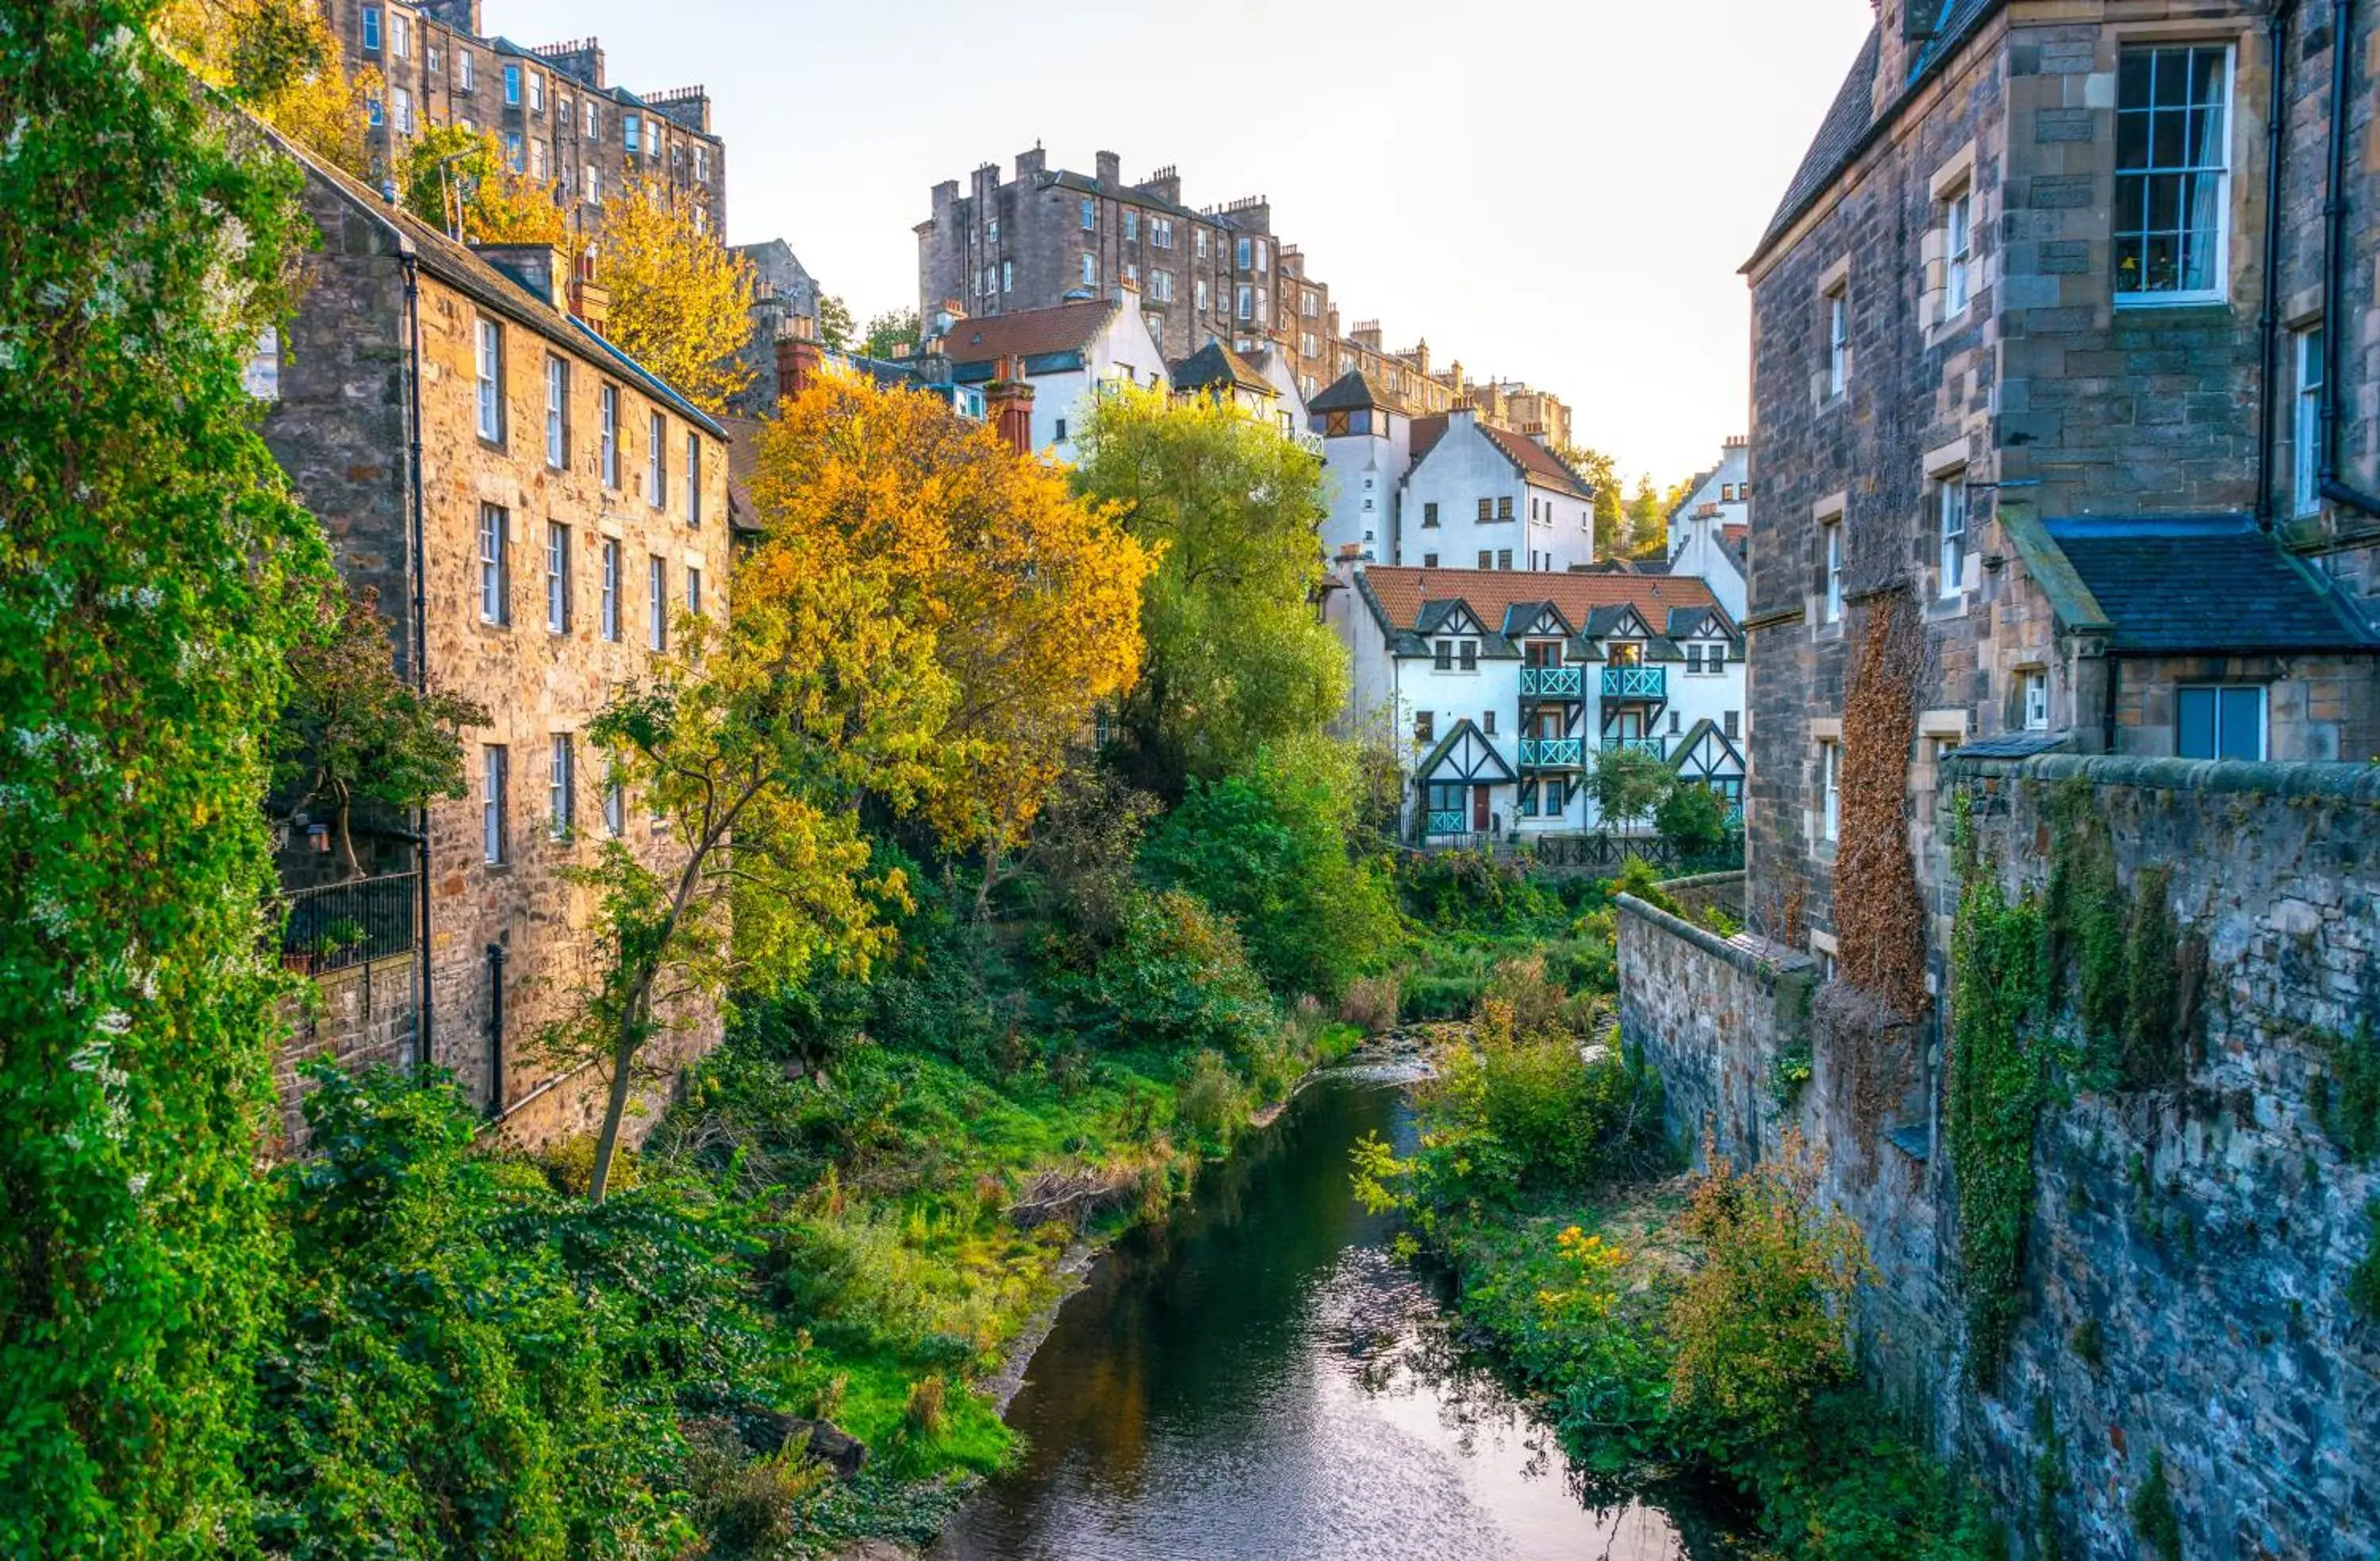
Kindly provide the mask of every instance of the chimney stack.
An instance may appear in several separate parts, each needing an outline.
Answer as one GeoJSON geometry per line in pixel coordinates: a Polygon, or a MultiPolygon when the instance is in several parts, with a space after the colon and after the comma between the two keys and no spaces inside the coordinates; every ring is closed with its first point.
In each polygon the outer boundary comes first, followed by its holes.
{"type": "Polygon", "coordinates": [[[1095,154],[1096,175],[1104,189],[1111,192],[1121,187],[1121,156],[1113,151],[1100,151],[1095,154]]]}
{"type": "Polygon", "coordinates": [[[572,289],[571,312],[589,328],[601,335],[608,326],[608,314],[611,298],[608,288],[589,279],[582,278],[575,283],[572,289]]]}
{"type": "Polygon", "coordinates": [[[1035,387],[1023,377],[1021,358],[1012,356],[1001,359],[996,378],[985,390],[986,417],[1002,439],[1020,456],[1029,456],[1033,451],[1032,418],[1035,387]]]}
{"type": "Polygon", "coordinates": [[[776,339],[775,351],[778,398],[782,400],[801,394],[816,382],[823,361],[823,350],[816,339],[814,318],[806,314],[793,315],[787,331],[776,339]]]}

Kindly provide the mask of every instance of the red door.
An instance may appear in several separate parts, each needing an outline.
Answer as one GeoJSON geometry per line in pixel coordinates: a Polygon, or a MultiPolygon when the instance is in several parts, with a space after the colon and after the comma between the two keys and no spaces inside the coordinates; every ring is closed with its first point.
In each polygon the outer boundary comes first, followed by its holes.
{"type": "Polygon", "coordinates": [[[1485,785],[1472,788],[1473,806],[1473,829],[1475,832],[1487,833],[1490,827],[1489,798],[1490,789],[1485,785]]]}

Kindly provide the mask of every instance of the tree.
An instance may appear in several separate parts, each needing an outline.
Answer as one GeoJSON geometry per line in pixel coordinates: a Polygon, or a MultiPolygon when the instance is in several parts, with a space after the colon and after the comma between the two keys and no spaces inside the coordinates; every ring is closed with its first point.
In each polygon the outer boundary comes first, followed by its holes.
{"type": "Polygon", "coordinates": [[[268,100],[285,80],[265,67],[208,90],[162,49],[160,8],[128,0],[63,0],[14,11],[0,55],[0,118],[13,125],[0,182],[0,730],[8,733],[0,841],[0,1554],[208,1556],[240,1548],[246,1509],[235,1459],[251,1422],[257,1330],[279,1261],[255,1161],[273,1102],[269,1058],[286,1034],[264,908],[275,884],[261,798],[290,646],[310,631],[310,601],[328,583],[327,550],[259,437],[241,371],[262,328],[281,319],[298,227],[296,172],[222,105],[268,100]]]}
{"type": "Polygon", "coordinates": [[[382,73],[368,66],[349,74],[342,67],[342,51],[322,7],[308,0],[167,0],[156,9],[153,34],[195,77],[225,92],[305,150],[359,179],[369,174],[368,103],[385,91],[382,73]]]}
{"type": "Polygon", "coordinates": [[[1667,556],[1667,509],[1649,475],[1640,475],[1633,493],[1627,504],[1626,516],[1631,552],[1636,557],[1648,558],[1667,556]]]}
{"type": "Polygon", "coordinates": [[[1624,553],[1626,515],[1621,497],[1621,482],[1613,457],[1588,447],[1570,446],[1556,450],[1556,454],[1586,480],[1594,492],[1594,551],[1598,559],[1613,559],[1624,553]]]}
{"type": "Polygon", "coordinates": [[[488,724],[490,712],[466,696],[418,691],[397,674],[393,661],[388,621],[377,611],[377,593],[368,588],[358,595],[322,600],[323,631],[295,648],[289,659],[289,701],[283,713],[279,763],[284,780],[302,782],[294,798],[295,806],[325,797],[335,810],[336,837],[345,870],[351,877],[361,874],[350,832],[350,811],[358,797],[401,808],[417,807],[435,795],[459,799],[466,794],[463,754],[457,729],[488,724]]]}
{"type": "Polygon", "coordinates": [[[748,310],[756,282],[752,264],[696,224],[695,207],[674,208],[666,192],[651,181],[641,181],[604,200],[593,278],[612,295],[607,337],[705,411],[719,414],[751,381],[752,370],[736,357],[751,335],[748,310]]]}
{"type": "Polygon", "coordinates": [[[1250,413],[1207,397],[1175,406],[1159,391],[1124,391],[1103,397],[1076,435],[1082,459],[1074,478],[1082,494],[1118,506],[1128,530],[1160,557],[1141,609],[1148,666],[1137,687],[1119,707],[1119,762],[1136,785],[1175,798],[1188,777],[1216,778],[1246,766],[1265,745],[1317,732],[1341,713],[1349,674],[1346,651],[1313,608],[1324,574],[1315,529],[1324,510],[1320,462],[1250,413]]]}
{"type": "Polygon", "coordinates": [[[468,243],[565,245],[568,237],[568,223],[550,184],[514,171],[507,165],[493,131],[473,131],[457,124],[431,127],[407,149],[401,167],[400,183],[407,209],[442,232],[457,233],[468,243]]]}
{"type": "Polygon", "coordinates": [[[1699,783],[1681,783],[1674,786],[1655,808],[1655,826],[1683,860],[1692,860],[1712,854],[1724,843],[1727,836],[1727,816],[1725,806],[1712,788],[1699,783]]]}
{"type": "Polygon", "coordinates": [[[867,334],[860,349],[864,356],[881,359],[894,357],[897,349],[916,347],[920,338],[921,325],[917,309],[910,308],[887,312],[874,317],[868,323],[867,334]]]}
{"type": "Polygon", "coordinates": [[[1624,829],[1655,812],[1677,784],[1677,778],[1667,762],[1651,753],[1625,745],[1598,752],[1585,785],[1607,828],[1615,825],[1624,829]]]}
{"type": "Polygon", "coordinates": [[[847,304],[838,296],[821,294],[819,298],[818,338],[823,346],[832,351],[844,351],[851,345],[855,333],[855,320],[847,304]]]}

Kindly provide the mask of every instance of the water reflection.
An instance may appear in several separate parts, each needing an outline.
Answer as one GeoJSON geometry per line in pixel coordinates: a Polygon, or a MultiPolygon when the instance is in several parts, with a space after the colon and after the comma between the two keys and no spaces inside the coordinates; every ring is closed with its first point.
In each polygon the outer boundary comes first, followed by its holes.
{"type": "Polygon", "coordinates": [[[1555,1439],[1448,1330],[1427,1287],[1388,1255],[1389,1222],[1364,1215],[1348,1194],[1348,1147],[1366,1131],[1411,1132],[1392,1085],[1350,1078],[1318,1084],[1269,1134],[1203,1181],[1197,1198],[1169,1223],[1128,1240],[1097,1267],[1039,1351],[1008,1416],[1030,1444],[1020,1468],[990,1486],[955,1519],[936,1554],[943,1561],[1184,1561],[1281,1557],[1314,1561],[1490,1557],[1677,1561],[1690,1551],[1668,1516],[1645,1504],[1591,1509],[1555,1439]]]}

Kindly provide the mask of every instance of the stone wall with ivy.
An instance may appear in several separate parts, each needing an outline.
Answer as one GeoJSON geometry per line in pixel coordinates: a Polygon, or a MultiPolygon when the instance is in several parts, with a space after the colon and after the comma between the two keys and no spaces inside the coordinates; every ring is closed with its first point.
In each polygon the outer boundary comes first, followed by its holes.
{"type": "Polygon", "coordinates": [[[1907,1093],[1878,1101],[1837,1010],[1861,995],[1838,984],[1819,987],[1804,1010],[1740,1000],[1748,975],[1731,958],[1633,909],[1621,923],[1622,1021],[1630,1040],[1662,1069],[1686,1130],[1742,1159],[1793,1124],[1827,1151],[1826,1193],[1861,1224],[1879,1275],[1859,1319],[1869,1367],[1891,1398],[1996,1491],[2027,1556],[2158,1554],[2172,1536],[2190,1557],[2365,1557],[2380,1548],[2380,766],[2213,766],[2164,760],[2051,756],[2022,761],[1956,758],[1946,768],[1945,826],[1925,876],[1959,892],[1951,949],[1932,950],[1948,974],[1926,1019],[1905,1037],[1907,1093]],[[1755,1111],[1694,1109],[1740,1097],[1754,1076],[1771,1083],[1755,1111]]]}

